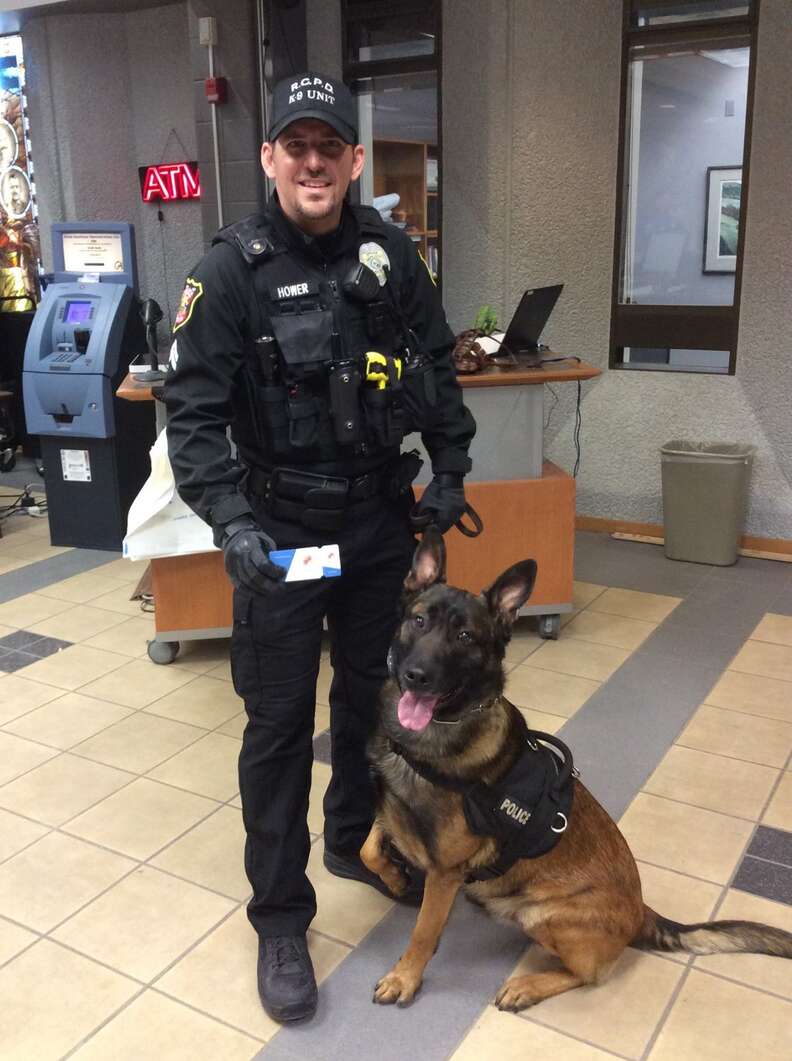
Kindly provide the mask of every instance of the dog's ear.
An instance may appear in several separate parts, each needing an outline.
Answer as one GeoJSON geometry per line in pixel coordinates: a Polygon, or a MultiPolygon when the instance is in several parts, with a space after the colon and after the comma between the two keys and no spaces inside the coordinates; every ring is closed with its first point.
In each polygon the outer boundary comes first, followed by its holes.
{"type": "Polygon", "coordinates": [[[484,593],[484,597],[493,616],[511,626],[515,621],[520,608],[530,596],[536,579],[537,565],[534,560],[525,560],[515,564],[502,574],[484,593]]]}
{"type": "Polygon", "coordinates": [[[435,527],[430,526],[424,533],[414,553],[412,567],[405,580],[404,587],[408,594],[421,592],[436,582],[445,582],[445,546],[442,536],[435,527]]]}

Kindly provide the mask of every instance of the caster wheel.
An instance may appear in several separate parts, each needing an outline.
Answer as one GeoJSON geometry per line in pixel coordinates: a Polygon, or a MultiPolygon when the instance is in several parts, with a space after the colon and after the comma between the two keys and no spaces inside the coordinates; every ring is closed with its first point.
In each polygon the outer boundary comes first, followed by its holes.
{"type": "Polygon", "coordinates": [[[180,642],[161,642],[156,640],[148,642],[147,650],[149,658],[156,664],[164,665],[172,663],[176,658],[179,652],[180,646],[180,642]]]}
{"type": "Polygon", "coordinates": [[[542,615],[539,619],[539,634],[541,638],[554,640],[558,639],[560,631],[560,615],[542,615]]]}

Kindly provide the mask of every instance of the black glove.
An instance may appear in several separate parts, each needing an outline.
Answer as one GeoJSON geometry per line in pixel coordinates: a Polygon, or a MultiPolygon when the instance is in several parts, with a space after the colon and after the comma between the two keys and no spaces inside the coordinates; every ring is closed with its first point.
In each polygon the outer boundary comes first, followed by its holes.
{"type": "Polygon", "coordinates": [[[466,502],[463,484],[463,477],[462,473],[442,472],[435,475],[423,493],[416,510],[417,517],[425,516],[431,512],[433,517],[432,521],[443,535],[464,515],[466,502]]]}
{"type": "Polygon", "coordinates": [[[226,570],[233,585],[238,588],[243,588],[253,593],[264,594],[271,592],[286,576],[286,569],[271,562],[268,557],[268,552],[276,548],[275,542],[247,515],[229,523],[224,529],[224,534],[220,544],[223,550],[226,570]]]}

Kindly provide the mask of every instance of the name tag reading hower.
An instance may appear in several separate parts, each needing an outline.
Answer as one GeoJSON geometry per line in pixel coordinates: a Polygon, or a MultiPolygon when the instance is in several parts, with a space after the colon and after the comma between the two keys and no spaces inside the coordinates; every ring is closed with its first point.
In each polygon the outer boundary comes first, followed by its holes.
{"type": "Polygon", "coordinates": [[[293,582],[341,576],[339,545],[333,545],[306,547],[292,549],[274,550],[269,553],[269,560],[287,570],[285,582],[293,582]]]}

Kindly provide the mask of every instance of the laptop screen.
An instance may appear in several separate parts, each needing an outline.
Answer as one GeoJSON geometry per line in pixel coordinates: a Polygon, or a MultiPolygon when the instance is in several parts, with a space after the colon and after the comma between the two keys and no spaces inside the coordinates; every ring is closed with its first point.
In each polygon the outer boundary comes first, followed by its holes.
{"type": "Polygon", "coordinates": [[[530,289],[525,291],[504,336],[503,345],[507,353],[516,354],[532,353],[537,350],[541,334],[563,288],[563,284],[530,289]]]}

